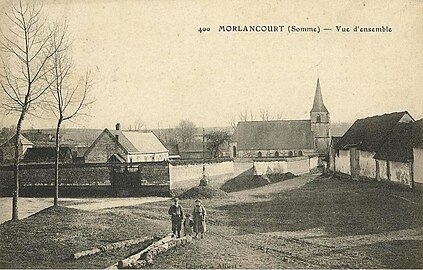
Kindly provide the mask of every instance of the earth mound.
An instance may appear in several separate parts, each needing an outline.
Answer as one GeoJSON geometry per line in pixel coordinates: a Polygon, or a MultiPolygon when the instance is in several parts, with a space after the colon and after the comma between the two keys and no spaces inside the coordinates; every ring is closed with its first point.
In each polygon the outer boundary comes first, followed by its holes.
{"type": "Polygon", "coordinates": [[[220,189],[209,186],[197,186],[190,189],[189,189],[180,195],[179,198],[184,199],[202,199],[221,198],[225,198],[229,196],[226,192],[220,189]]]}

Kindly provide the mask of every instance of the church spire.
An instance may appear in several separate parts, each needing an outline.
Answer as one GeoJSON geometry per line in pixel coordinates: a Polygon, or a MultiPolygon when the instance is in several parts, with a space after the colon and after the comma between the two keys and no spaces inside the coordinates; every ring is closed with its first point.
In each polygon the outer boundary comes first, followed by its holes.
{"type": "Polygon", "coordinates": [[[311,112],[328,112],[328,111],[323,102],[323,101],[320,84],[319,79],[318,77],[317,82],[317,84],[315,94],[313,105],[311,112]]]}

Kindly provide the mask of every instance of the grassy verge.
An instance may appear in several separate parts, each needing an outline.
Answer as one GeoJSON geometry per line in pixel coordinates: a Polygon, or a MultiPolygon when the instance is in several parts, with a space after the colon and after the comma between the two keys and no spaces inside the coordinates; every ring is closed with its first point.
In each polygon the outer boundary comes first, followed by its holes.
{"type": "MultiPolygon", "coordinates": [[[[155,268],[331,268],[423,268],[423,198],[422,193],[374,182],[360,182],[320,177],[298,189],[282,192],[262,199],[255,197],[249,200],[249,190],[243,191],[243,201],[230,197],[202,201],[208,212],[207,224],[209,229],[204,239],[196,240],[191,244],[170,251],[158,257],[150,267],[155,268]]],[[[10,222],[0,225],[0,268],[104,268],[142,248],[138,247],[101,254],[75,261],[67,259],[72,253],[107,243],[137,237],[168,234],[170,225],[167,210],[170,202],[160,202],[93,212],[82,211],[60,207],[47,209],[26,219],[16,222],[10,222]]],[[[180,201],[186,212],[190,211],[195,202],[191,199],[180,201]]],[[[267,187],[277,189],[286,183],[280,182],[267,187]]]]}

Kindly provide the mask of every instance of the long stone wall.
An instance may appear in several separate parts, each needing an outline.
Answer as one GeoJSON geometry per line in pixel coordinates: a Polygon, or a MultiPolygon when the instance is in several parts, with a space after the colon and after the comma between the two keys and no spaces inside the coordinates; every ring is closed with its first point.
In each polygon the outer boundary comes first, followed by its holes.
{"type": "Polygon", "coordinates": [[[254,170],[255,175],[274,174],[283,174],[289,172],[296,175],[300,175],[304,174],[309,173],[312,169],[317,168],[318,161],[318,157],[293,157],[295,158],[271,159],[260,159],[254,160],[254,166],[255,172],[254,170]]]}
{"type": "MultiPolygon", "coordinates": [[[[203,165],[199,163],[195,164],[181,164],[169,165],[170,183],[170,189],[185,189],[193,187],[199,184],[199,182],[202,176],[203,165]]],[[[225,162],[209,163],[205,163],[205,173],[209,180],[209,185],[216,187],[220,187],[227,180],[231,179],[234,175],[234,166],[233,161],[223,161],[225,162]]]]}
{"type": "MultiPolygon", "coordinates": [[[[64,164],[60,166],[59,175],[60,189],[65,196],[78,196],[95,195],[97,190],[99,196],[102,194],[108,194],[113,196],[128,195],[138,196],[150,194],[154,194],[156,188],[161,195],[165,189],[169,192],[169,171],[167,162],[151,162],[126,165],[101,163],[99,164],[64,164]]],[[[52,191],[54,180],[54,164],[32,164],[30,165],[22,165],[20,169],[20,185],[25,194],[37,196],[48,196],[52,191]]],[[[11,196],[13,189],[13,166],[0,166],[0,196],[11,196]]]]}

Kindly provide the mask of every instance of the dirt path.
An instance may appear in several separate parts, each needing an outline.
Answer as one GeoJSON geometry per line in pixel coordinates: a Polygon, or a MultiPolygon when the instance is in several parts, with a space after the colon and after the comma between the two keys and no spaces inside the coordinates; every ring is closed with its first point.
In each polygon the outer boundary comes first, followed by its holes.
{"type": "MultiPolygon", "coordinates": [[[[169,200],[167,197],[143,197],[139,198],[62,198],[58,201],[60,205],[75,209],[92,211],[125,206],[129,206],[153,202],[169,200]]],[[[19,212],[19,218],[22,219],[32,215],[44,209],[53,205],[53,198],[27,198],[21,197],[18,202],[19,212]]],[[[2,197],[0,200],[0,224],[1,224],[11,219],[11,212],[12,198],[6,197],[2,197]]]]}
{"type": "Polygon", "coordinates": [[[290,179],[256,188],[231,193],[236,200],[244,202],[249,202],[270,200],[271,195],[286,191],[297,189],[312,181],[316,179],[320,175],[305,175],[290,179]]]}

